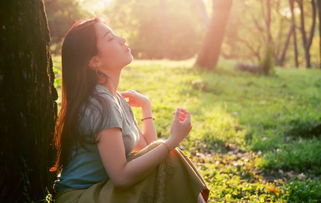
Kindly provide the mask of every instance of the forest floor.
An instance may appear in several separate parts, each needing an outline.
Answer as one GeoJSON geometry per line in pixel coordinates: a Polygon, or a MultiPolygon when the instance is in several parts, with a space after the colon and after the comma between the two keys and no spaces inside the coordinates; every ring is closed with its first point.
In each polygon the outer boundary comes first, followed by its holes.
{"type": "MultiPolygon", "coordinates": [[[[193,129],[187,138],[181,143],[180,147],[187,156],[193,161],[210,188],[210,202],[319,202],[321,198],[321,76],[321,70],[289,69],[275,68],[273,73],[267,77],[234,70],[234,62],[222,60],[214,71],[204,72],[192,67],[194,61],[137,60],[123,69],[118,91],[133,89],[148,96],[151,100],[157,133],[160,138],[166,138],[169,134],[170,126],[173,116],[172,112],[178,107],[185,108],[191,112],[193,129]]],[[[61,83],[59,67],[60,61],[59,57],[54,57],[54,70],[57,76],[55,85],[60,92],[61,83]]],[[[136,118],[141,118],[140,110],[133,107],[136,118]]],[[[137,120],[140,125],[140,119],[137,120]]]]}

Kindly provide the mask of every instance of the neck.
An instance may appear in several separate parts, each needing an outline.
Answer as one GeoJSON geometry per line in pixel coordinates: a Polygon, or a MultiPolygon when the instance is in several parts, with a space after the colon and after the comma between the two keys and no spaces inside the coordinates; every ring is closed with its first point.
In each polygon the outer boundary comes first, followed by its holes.
{"type": "Polygon", "coordinates": [[[111,72],[113,71],[107,72],[109,71],[104,71],[105,74],[108,75],[108,79],[107,79],[106,83],[100,83],[100,82],[98,83],[104,86],[109,90],[110,90],[115,97],[117,94],[117,90],[119,82],[120,76],[120,71],[118,72],[115,71],[111,72]]]}

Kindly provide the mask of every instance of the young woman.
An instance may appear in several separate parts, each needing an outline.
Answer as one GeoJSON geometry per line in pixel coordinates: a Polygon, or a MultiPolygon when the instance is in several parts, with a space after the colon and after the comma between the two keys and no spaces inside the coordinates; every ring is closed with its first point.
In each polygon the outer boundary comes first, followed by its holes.
{"type": "Polygon", "coordinates": [[[56,125],[55,138],[55,144],[57,151],[57,159],[50,171],[58,174],[54,185],[56,202],[72,202],[85,203],[96,202],[100,203],[153,202],[204,202],[208,200],[209,191],[204,181],[191,162],[176,146],[187,136],[191,129],[190,113],[184,109],[177,108],[172,123],[169,137],[165,140],[158,140],[152,117],[152,106],[147,96],[133,90],[121,92],[117,91],[122,68],[129,64],[133,60],[130,49],[125,45],[125,39],[116,35],[100,18],[77,21],[68,31],[64,39],[62,50],[62,104],[56,125]],[[131,107],[142,108],[142,130],[140,130],[134,117],[131,107]]]}

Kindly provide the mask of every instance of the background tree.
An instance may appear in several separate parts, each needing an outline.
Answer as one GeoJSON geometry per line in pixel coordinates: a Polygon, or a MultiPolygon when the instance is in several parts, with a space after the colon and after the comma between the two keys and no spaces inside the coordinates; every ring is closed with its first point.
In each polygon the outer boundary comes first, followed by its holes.
{"type": "Polygon", "coordinates": [[[51,49],[52,53],[56,54],[60,54],[62,40],[64,35],[67,30],[73,23],[79,19],[93,17],[93,15],[87,10],[82,7],[79,1],[75,0],[44,0],[46,12],[48,17],[48,22],[50,31],[51,41],[51,49]]]}
{"type": "MultiPolygon", "coordinates": [[[[296,34],[301,34],[301,15],[299,6],[296,0],[283,1],[271,0],[267,1],[263,0],[244,0],[244,1],[234,1],[229,23],[226,29],[226,38],[223,43],[222,48],[222,57],[229,59],[247,61],[254,63],[260,63],[265,56],[266,44],[273,44],[272,55],[273,59],[278,66],[289,67],[293,67],[306,66],[305,61],[305,49],[302,37],[296,34]]],[[[311,0],[303,1],[304,12],[305,27],[309,29],[309,36],[313,22],[313,13],[311,0]]],[[[311,67],[316,67],[318,62],[316,59],[319,53],[319,48],[316,49],[318,40],[312,40],[310,48],[311,67]]]]}
{"type": "Polygon", "coordinates": [[[321,0],[315,0],[317,5],[318,11],[319,27],[319,67],[321,70],[321,0]]]}
{"type": "Polygon", "coordinates": [[[296,32],[297,28],[296,23],[294,9],[294,0],[289,0],[289,4],[291,13],[291,26],[293,29],[293,43],[294,57],[295,67],[298,67],[299,66],[298,57],[298,51],[297,40],[297,36],[296,32]]]}
{"type": "Polygon", "coordinates": [[[0,122],[1,148],[0,157],[1,161],[0,182],[1,193],[0,194],[0,202],[31,202],[43,198],[49,188],[48,185],[52,184],[49,174],[50,160],[53,160],[53,148],[49,147],[53,137],[54,127],[54,122],[56,118],[57,106],[55,101],[57,98],[57,93],[53,85],[54,81],[51,58],[49,51],[49,34],[43,2],[38,0],[18,1],[1,1],[0,6],[0,88],[1,95],[0,100],[0,122]]]}
{"type": "Polygon", "coordinates": [[[213,12],[211,21],[208,27],[208,30],[204,40],[203,45],[196,60],[196,65],[201,68],[209,69],[214,68],[218,61],[220,53],[221,46],[223,42],[226,24],[227,24],[230,12],[232,5],[233,0],[227,0],[223,1],[217,0],[213,0],[213,12]]]}
{"type": "MultiPolygon", "coordinates": [[[[77,19],[97,16],[106,16],[107,24],[112,27],[115,32],[125,37],[132,50],[135,59],[185,59],[194,57],[200,50],[206,33],[210,20],[207,16],[212,16],[213,1],[195,0],[155,0],[146,2],[142,0],[113,0],[109,1],[89,0],[45,0],[52,40],[51,47],[54,54],[59,54],[63,35],[69,26],[77,19]]],[[[298,0],[279,1],[275,0],[246,0],[242,1],[234,1],[229,17],[229,22],[226,26],[224,39],[220,53],[223,58],[260,63],[266,55],[266,45],[271,44],[272,58],[276,65],[283,67],[293,67],[306,66],[305,48],[301,33],[301,15],[298,0]]],[[[309,39],[313,19],[312,0],[302,1],[304,10],[304,21],[307,39],[309,39]]],[[[319,47],[318,40],[312,40],[309,51],[311,68],[318,66],[319,47]]],[[[319,5],[319,0],[314,0],[315,5],[319,5]]]]}
{"type": "Polygon", "coordinates": [[[306,66],[307,68],[311,68],[311,59],[310,50],[312,43],[315,31],[316,19],[316,5],[314,0],[310,0],[311,4],[311,10],[312,14],[311,19],[312,17],[312,22],[310,28],[310,29],[307,33],[306,29],[306,25],[305,14],[306,10],[303,0],[296,0],[296,1],[298,4],[300,11],[300,24],[301,24],[300,28],[302,39],[303,47],[304,49],[306,66]]]}

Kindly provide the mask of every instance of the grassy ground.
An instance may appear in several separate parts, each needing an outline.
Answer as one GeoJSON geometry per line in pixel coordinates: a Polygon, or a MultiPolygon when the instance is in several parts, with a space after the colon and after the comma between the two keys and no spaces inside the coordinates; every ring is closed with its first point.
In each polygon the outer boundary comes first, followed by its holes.
{"type": "MultiPolygon", "coordinates": [[[[192,68],[193,60],[179,62],[167,61],[135,61],[123,70],[120,82],[119,91],[133,89],[149,96],[152,102],[157,130],[159,137],[168,137],[173,110],[177,107],[182,107],[191,111],[193,128],[189,136],[182,143],[180,147],[194,162],[211,189],[210,202],[317,202],[321,200],[321,133],[314,127],[321,123],[321,70],[276,69],[273,75],[265,77],[233,70],[234,63],[230,61],[222,61],[214,72],[202,72],[192,68]]],[[[54,57],[55,71],[59,77],[59,58],[54,57]]],[[[134,108],[136,119],[141,117],[139,110],[134,108]]],[[[62,81],[58,78],[55,85],[58,89],[62,81]]]]}

